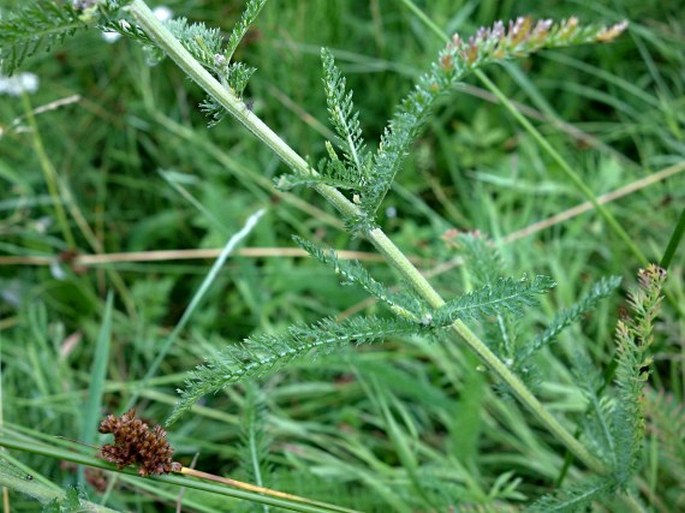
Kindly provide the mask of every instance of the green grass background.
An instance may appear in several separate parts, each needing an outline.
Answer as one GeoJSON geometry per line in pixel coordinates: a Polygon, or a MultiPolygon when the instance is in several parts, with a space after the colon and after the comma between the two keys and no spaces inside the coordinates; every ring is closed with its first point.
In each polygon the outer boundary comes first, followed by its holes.
{"type": "MultiPolygon", "coordinates": [[[[7,127],[27,110],[78,93],[80,102],[36,116],[37,132],[6,130],[0,140],[0,253],[5,256],[58,255],[70,248],[54,210],[61,203],[79,252],[88,254],[167,249],[219,248],[260,207],[269,210],[245,244],[254,247],[292,247],[291,234],[320,239],[340,249],[370,250],[369,245],[344,233],[333,211],[310,190],[277,195],[271,184],[285,166],[229,118],[210,130],[197,106],[204,95],[168,60],[150,68],[140,48],[124,40],[109,45],[94,30],[69,39],[49,53],[38,54],[22,67],[40,76],[41,90],[27,98],[0,97],[0,125],[7,127]],[[45,167],[54,167],[59,191],[52,195],[46,185],[45,167]],[[47,161],[35,149],[40,138],[47,161]]],[[[507,511],[554,489],[564,463],[564,452],[512,399],[494,391],[477,361],[454,342],[442,345],[415,338],[299,364],[258,383],[257,434],[267,454],[263,485],[368,511],[447,511],[445,504],[459,501],[467,511],[507,511]]],[[[186,372],[212,353],[253,333],[338,314],[365,299],[359,291],[341,287],[329,269],[307,258],[231,258],[155,375],[142,389],[138,384],[212,265],[210,260],[145,263],[116,263],[79,269],[13,264],[0,265],[0,329],[4,426],[60,445],[57,435],[99,444],[94,422],[105,412],[120,412],[136,393],[141,415],[160,422],[167,416],[186,372]]],[[[416,2],[440,28],[469,36],[481,25],[523,14],[556,19],[576,15],[586,24],[630,20],[630,30],[615,43],[553,51],[485,71],[512,100],[537,110],[536,125],[598,196],[683,162],[685,155],[685,7],[676,2],[626,0],[613,2],[444,1],[416,2]],[[562,120],[591,138],[580,139],[554,121],[562,120]]],[[[496,241],[585,200],[507,111],[487,98],[475,78],[441,103],[387,200],[383,226],[406,253],[420,258],[425,271],[458,255],[440,240],[446,229],[479,230],[496,241]]],[[[255,112],[312,163],[323,157],[327,126],[319,53],[321,45],[331,48],[352,89],[367,141],[376,141],[394,107],[438,53],[441,42],[398,0],[316,0],[268,3],[237,55],[258,70],[246,90],[255,112]]],[[[648,432],[643,469],[635,484],[647,511],[676,511],[685,505],[683,318],[683,248],[674,257],[647,397],[648,432]]],[[[500,247],[511,275],[550,274],[559,286],[518,324],[520,337],[532,336],[560,307],[571,305],[598,277],[614,273],[631,286],[640,263],[593,211],[500,247]]],[[[188,465],[196,453],[198,469],[254,480],[244,452],[251,384],[210,397],[169,430],[178,458],[188,465]]],[[[536,393],[573,429],[585,404],[566,365],[569,350],[582,343],[603,370],[613,358],[612,333],[623,297],[617,295],[563,337],[539,362],[543,380],[536,393]]],[[[685,201],[685,178],[678,174],[612,202],[609,208],[650,261],[660,260],[685,201]]],[[[172,511],[178,489],[161,486],[143,492],[127,477],[112,482],[105,495],[108,507],[133,511],[172,511]]],[[[238,1],[168,1],[174,13],[230,31],[243,5],[238,1]]],[[[78,482],[77,471],[50,458],[13,453],[36,473],[63,487],[78,482]]],[[[237,511],[250,506],[187,490],[184,499],[189,511],[237,511]]],[[[463,291],[469,273],[457,267],[433,279],[448,298],[463,291]]],[[[10,494],[13,511],[38,511],[41,506],[18,494],[10,494]]],[[[396,280],[381,263],[368,264],[376,277],[396,280]]],[[[596,505],[596,511],[621,511],[620,501],[596,505]]],[[[583,471],[573,466],[564,484],[579,479],[583,471]]],[[[19,4],[2,0],[3,10],[19,4]]]]}

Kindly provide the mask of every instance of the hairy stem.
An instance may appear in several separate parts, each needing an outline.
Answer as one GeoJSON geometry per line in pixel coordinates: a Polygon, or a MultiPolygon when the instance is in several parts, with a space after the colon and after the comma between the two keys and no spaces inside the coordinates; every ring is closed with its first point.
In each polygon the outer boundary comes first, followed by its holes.
{"type": "MultiPolygon", "coordinates": [[[[223,86],[202,67],[181,44],[154,16],[143,0],[134,0],[128,8],[147,35],[176,62],[183,71],[261,141],[274,151],[293,171],[307,176],[315,173],[298,153],[289,146],[263,122],[231,91],[223,86]]],[[[559,421],[550,414],[532,393],[462,321],[456,321],[453,328],[499,379],[506,383],[518,398],[549,431],[589,468],[599,473],[606,473],[607,469],[603,463],[589,452],[559,421]]],[[[438,293],[380,228],[373,228],[365,234],[379,252],[385,256],[389,264],[396,268],[420,295],[434,307],[440,307],[445,302],[438,293]]],[[[358,208],[335,188],[319,184],[315,189],[344,216],[353,218],[362,214],[358,208]]]]}

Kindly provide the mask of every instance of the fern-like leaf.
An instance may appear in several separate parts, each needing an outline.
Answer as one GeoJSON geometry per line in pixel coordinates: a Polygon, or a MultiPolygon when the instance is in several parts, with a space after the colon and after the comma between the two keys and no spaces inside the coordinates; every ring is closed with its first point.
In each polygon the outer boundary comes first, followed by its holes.
{"type": "Polygon", "coordinates": [[[465,41],[458,35],[454,35],[430,71],[422,76],[414,90],[404,99],[385,130],[373,159],[372,171],[369,181],[370,185],[362,196],[361,205],[369,218],[374,219],[376,213],[410,150],[410,146],[421,130],[432,108],[440,96],[451,89],[473,70],[494,62],[525,56],[544,48],[553,48],[592,42],[604,42],[614,40],[628,25],[623,23],[606,28],[581,27],[575,17],[555,24],[550,20],[541,20],[536,23],[530,17],[520,17],[505,27],[504,23],[498,21],[490,28],[482,28],[472,37],[465,41]]]}
{"type": "Polygon", "coordinates": [[[615,402],[612,397],[598,395],[603,388],[603,378],[586,353],[578,349],[572,355],[573,367],[572,372],[583,393],[588,401],[588,408],[584,419],[581,424],[584,441],[590,450],[596,455],[601,458],[613,469],[616,465],[616,448],[612,430],[612,419],[615,406],[615,402]]]}
{"type": "Polygon", "coordinates": [[[335,273],[342,278],[344,285],[356,284],[385,304],[394,314],[407,321],[419,323],[426,325],[430,323],[427,306],[419,296],[412,294],[401,294],[392,292],[373,278],[363,266],[357,261],[342,261],[337,258],[334,250],[318,246],[311,242],[295,236],[293,238],[296,243],[316,259],[332,267],[335,273]]]}
{"type": "Polygon", "coordinates": [[[655,433],[659,441],[660,447],[660,466],[672,476],[675,481],[685,484],[685,405],[676,397],[662,391],[657,391],[648,388],[646,396],[646,405],[649,421],[650,432],[655,433]]]}
{"type": "Polygon", "coordinates": [[[86,16],[82,17],[83,12],[75,8],[69,3],[64,3],[53,0],[42,0],[35,2],[31,2],[11,11],[0,17],[0,68],[3,73],[11,74],[22,64],[24,60],[41,50],[49,50],[53,44],[63,41],[65,37],[73,35],[78,29],[83,29],[89,26],[90,21],[86,16]]]}
{"type": "MultiPolygon", "coordinates": [[[[359,193],[368,183],[369,168],[371,161],[363,139],[358,112],[354,110],[352,91],[347,91],[345,79],[336,66],[332,53],[323,47],[321,54],[324,75],[323,80],[329,118],[337,136],[334,144],[342,150],[343,158],[339,157],[331,141],[325,141],[328,158],[322,159],[315,174],[304,176],[290,174],[280,177],[275,183],[279,189],[287,189],[297,186],[316,186],[322,184],[340,189],[353,191],[353,200],[360,198],[359,193]]],[[[350,222],[359,224],[361,220],[347,220],[350,222]]]]}
{"type": "Polygon", "coordinates": [[[465,233],[459,234],[456,240],[458,248],[464,259],[464,264],[469,271],[475,278],[476,283],[482,285],[493,284],[503,276],[503,264],[499,253],[493,242],[483,235],[476,231],[476,232],[465,233]]]}
{"type": "Polygon", "coordinates": [[[342,150],[348,165],[355,176],[359,188],[364,187],[366,183],[369,163],[360,125],[358,112],[354,110],[352,98],[353,93],[346,90],[346,81],[336,66],[332,53],[323,47],[321,52],[324,74],[323,81],[330,121],[339,139],[338,143],[342,150]]]}
{"type": "Polygon", "coordinates": [[[559,312],[555,315],[549,326],[530,343],[520,348],[517,354],[517,362],[522,363],[543,347],[555,341],[558,335],[568,326],[579,319],[587,312],[594,310],[599,302],[612,294],[620,285],[621,281],[621,277],[608,277],[599,280],[584,297],[570,307],[559,312]]]}
{"type": "Polygon", "coordinates": [[[331,319],[325,319],[313,325],[294,325],[289,327],[286,332],[280,335],[262,334],[246,340],[241,344],[227,347],[219,356],[192,371],[185,385],[185,390],[180,391],[181,397],[167,422],[170,423],[176,420],[204,395],[217,392],[226,386],[247,379],[257,378],[274,372],[293,361],[330,353],[339,348],[350,344],[375,343],[391,336],[414,333],[419,330],[416,324],[401,321],[369,317],[367,318],[354,318],[338,323],[331,319]]]}
{"type": "Polygon", "coordinates": [[[254,23],[260,12],[268,0],[248,0],[247,4],[238,22],[234,25],[223,53],[223,55],[227,62],[231,62],[235,51],[249,29],[254,23]]]}
{"type": "Polygon", "coordinates": [[[606,477],[591,478],[568,489],[562,490],[555,494],[543,497],[526,509],[526,513],[572,513],[583,510],[593,501],[609,495],[616,486],[615,482],[611,479],[606,477]]]}
{"type": "Polygon", "coordinates": [[[639,271],[639,288],[629,294],[628,302],[633,313],[633,317],[619,320],[616,327],[617,361],[615,378],[618,398],[613,418],[613,433],[617,449],[616,456],[617,465],[615,472],[620,484],[624,486],[639,467],[641,447],[644,435],[645,423],[643,389],[648,376],[647,368],[651,361],[646,354],[653,341],[653,325],[661,303],[661,291],[667,274],[664,270],[654,265],[639,271]]]}
{"type": "Polygon", "coordinates": [[[485,285],[478,289],[446,303],[435,311],[433,315],[433,325],[438,327],[450,325],[458,319],[475,319],[485,316],[492,316],[504,312],[518,314],[522,312],[523,307],[537,304],[537,296],[545,293],[557,284],[552,279],[546,276],[536,276],[531,282],[525,279],[517,281],[511,278],[501,278],[492,285],[485,285]]]}
{"type": "MultiPolygon", "coordinates": [[[[269,460],[269,449],[272,439],[265,431],[266,413],[266,406],[263,392],[253,383],[246,383],[242,415],[239,454],[237,460],[240,466],[238,472],[242,479],[261,487],[268,486],[264,479],[273,474],[273,466],[269,460]]],[[[269,506],[263,505],[260,509],[265,513],[270,511],[269,506]]],[[[251,507],[248,511],[255,511],[257,508],[251,507]]],[[[245,500],[244,504],[248,507],[249,503],[245,500]]]]}

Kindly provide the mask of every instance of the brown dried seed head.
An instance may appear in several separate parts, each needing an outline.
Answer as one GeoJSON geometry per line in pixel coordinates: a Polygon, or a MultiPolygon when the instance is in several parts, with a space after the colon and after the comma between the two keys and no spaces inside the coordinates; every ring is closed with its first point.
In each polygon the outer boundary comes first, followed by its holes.
{"type": "Polygon", "coordinates": [[[100,433],[111,433],[114,437],[114,443],[105,445],[101,448],[100,453],[102,458],[122,468],[131,464],[138,465],[140,476],[156,475],[180,470],[181,464],[172,461],[173,450],[166,439],[166,432],[161,426],[157,425],[150,429],[148,425],[140,419],[135,417],[135,410],[130,410],[120,417],[110,415],[101,422],[99,429],[100,433]]]}

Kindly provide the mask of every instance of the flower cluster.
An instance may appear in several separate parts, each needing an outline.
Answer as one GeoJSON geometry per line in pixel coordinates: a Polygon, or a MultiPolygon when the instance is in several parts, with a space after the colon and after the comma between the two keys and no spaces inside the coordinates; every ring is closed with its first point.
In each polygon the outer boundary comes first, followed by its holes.
{"type": "Polygon", "coordinates": [[[448,72],[453,67],[455,58],[470,68],[487,59],[502,59],[508,57],[525,55],[541,48],[596,42],[609,42],[616,38],[627,28],[628,24],[624,21],[609,27],[583,26],[576,17],[571,17],[556,24],[551,19],[534,20],[526,15],[511,21],[506,26],[502,21],[498,21],[491,27],[481,27],[476,33],[465,41],[456,33],[441,56],[441,66],[448,72]]]}
{"type": "Polygon", "coordinates": [[[138,471],[141,476],[155,475],[180,471],[181,467],[180,463],[172,461],[173,450],[166,439],[166,433],[162,427],[158,425],[151,429],[145,422],[136,417],[135,409],[131,409],[119,418],[111,414],[103,420],[99,427],[99,433],[111,433],[114,437],[114,444],[105,444],[99,452],[103,460],[116,464],[119,469],[131,464],[138,465],[138,471]]]}

